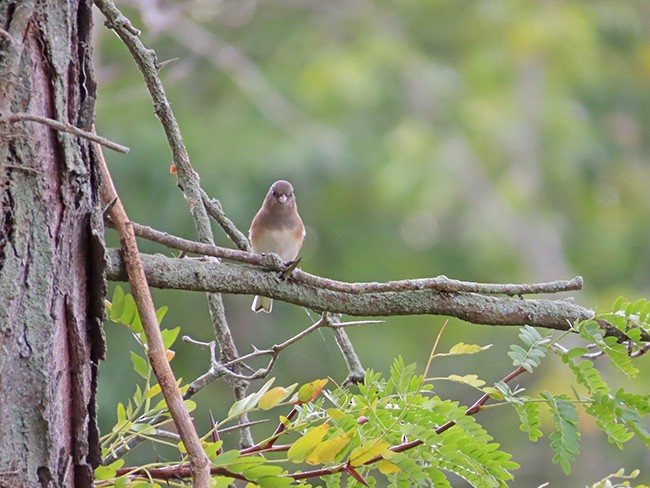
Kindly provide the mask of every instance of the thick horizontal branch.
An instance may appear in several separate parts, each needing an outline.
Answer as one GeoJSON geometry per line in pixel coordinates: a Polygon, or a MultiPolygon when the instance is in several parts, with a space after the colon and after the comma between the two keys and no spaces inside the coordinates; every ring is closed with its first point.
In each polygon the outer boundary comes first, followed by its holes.
{"type": "MultiPolygon", "coordinates": [[[[316,276],[297,269],[291,274],[295,282],[349,294],[379,293],[394,291],[425,290],[434,290],[452,292],[468,292],[486,294],[501,294],[511,296],[517,296],[531,294],[544,294],[578,290],[582,288],[583,278],[578,276],[570,280],[562,280],[550,282],[529,284],[504,284],[478,283],[455,280],[442,276],[431,278],[415,279],[383,282],[349,283],[316,276]]],[[[135,235],[171,248],[187,252],[220,258],[262,267],[283,272],[284,266],[277,256],[256,254],[197,242],[185,239],[136,223],[132,223],[135,235]]]]}
{"type": "MultiPolygon", "coordinates": [[[[332,290],[298,282],[292,278],[284,281],[279,279],[277,274],[250,266],[208,259],[172,258],[161,255],[142,254],[141,258],[150,287],[237,294],[262,295],[312,309],[321,312],[326,311],[356,316],[385,316],[429,314],[451,316],[476,324],[495,325],[527,325],[567,331],[574,322],[593,318],[594,311],[576,305],[569,300],[549,300],[486,296],[474,293],[442,291],[431,289],[355,294],[332,290]]],[[[115,249],[108,249],[107,279],[114,281],[125,281],[126,275],[120,252],[115,249]]],[[[621,336],[621,332],[607,327],[606,334],[621,336]]]]}

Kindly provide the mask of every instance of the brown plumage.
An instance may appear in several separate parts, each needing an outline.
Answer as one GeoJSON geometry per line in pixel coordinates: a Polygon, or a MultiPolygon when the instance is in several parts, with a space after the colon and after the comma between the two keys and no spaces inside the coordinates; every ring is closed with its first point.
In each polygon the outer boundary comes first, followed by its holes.
{"type": "MultiPolygon", "coordinates": [[[[296,259],[300,250],[305,234],[305,229],[298,212],[292,185],[284,180],[279,180],[272,185],[265,198],[260,209],[253,219],[249,232],[249,237],[253,252],[258,253],[277,253],[284,262],[290,262],[296,259]]],[[[272,307],[272,298],[256,296],[251,309],[256,313],[262,311],[270,314],[272,307]]]]}

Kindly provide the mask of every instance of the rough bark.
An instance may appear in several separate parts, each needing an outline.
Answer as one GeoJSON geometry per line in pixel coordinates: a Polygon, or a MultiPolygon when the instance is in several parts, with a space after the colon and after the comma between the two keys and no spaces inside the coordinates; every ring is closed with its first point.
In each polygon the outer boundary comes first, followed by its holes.
{"type": "MultiPolygon", "coordinates": [[[[0,126],[0,487],[86,487],[92,485],[93,467],[100,462],[94,395],[97,377],[97,363],[105,351],[100,327],[103,314],[103,232],[97,180],[92,170],[90,142],[34,122],[5,123],[0,126]]],[[[10,112],[28,112],[89,129],[93,123],[95,91],[91,61],[90,33],[92,25],[91,2],[84,0],[57,1],[0,1],[0,103],[0,116],[10,112]]]]}
{"type": "MultiPolygon", "coordinates": [[[[254,295],[259,294],[309,308],[319,312],[326,311],[354,316],[387,316],[429,314],[453,316],[475,324],[520,326],[524,324],[559,330],[568,330],[571,323],[592,318],[594,311],[578,306],[570,300],[551,300],[488,296],[475,293],[461,292],[445,292],[428,289],[414,289],[403,291],[378,292],[359,294],[341,292],[300,283],[290,279],[286,280],[279,279],[277,273],[270,273],[257,267],[207,259],[170,258],[163,255],[140,254],[149,285],[153,287],[182,290],[254,295]]],[[[107,278],[112,281],[126,281],[126,273],[120,250],[108,248],[106,253],[107,259],[107,278]]],[[[621,335],[620,331],[607,328],[606,334],[621,335]]]]}

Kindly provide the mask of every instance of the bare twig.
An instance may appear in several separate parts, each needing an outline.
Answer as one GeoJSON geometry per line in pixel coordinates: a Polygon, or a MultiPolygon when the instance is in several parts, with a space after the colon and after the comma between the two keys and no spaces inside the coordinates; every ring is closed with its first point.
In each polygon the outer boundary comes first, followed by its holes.
{"type": "MultiPolygon", "coordinates": [[[[281,351],[322,327],[342,326],[346,323],[332,324],[327,318],[322,316],[318,321],[297,334],[279,344],[263,350],[256,349],[252,352],[234,359],[221,365],[216,358],[216,345],[214,341],[208,342],[198,341],[187,336],[182,337],[184,341],[210,350],[211,367],[207,372],[196,379],[190,384],[184,395],[184,399],[190,399],[197,393],[217,379],[233,375],[232,367],[258,357],[271,356],[271,360],[266,368],[260,369],[245,379],[256,379],[267,376],[281,351]]],[[[132,437],[121,446],[116,449],[103,459],[103,464],[109,464],[122,456],[130,449],[144,440],[140,437],[132,437]]],[[[164,420],[165,416],[160,413],[150,421],[149,425],[155,425],[164,420]]],[[[245,425],[239,424],[238,429],[254,424],[248,421],[245,425]]],[[[219,433],[223,433],[230,429],[221,429],[219,433]]]]}
{"type": "MultiPolygon", "coordinates": [[[[648,343],[629,353],[630,358],[636,358],[641,356],[647,353],[650,349],[650,343],[648,343]]],[[[592,360],[601,357],[605,355],[604,351],[600,349],[596,351],[591,353],[585,353],[577,358],[583,359],[587,359],[592,360]]],[[[558,343],[556,343],[551,346],[562,354],[566,354],[570,350],[558,343]]],[[[629,341],[624,343],[631,347],[633,343],[629,341]]]]}
{"type": "Polygon", "coordinates": [[[250,251],[251,249],[247,238],[234,224],[230,219],[228,219],[223,211],[221,204],[218,200],[210,198],[205,191],[201,190],[202,199],[205,207],[210,216],[216,221],[231,240],[241,251],[250,251]]]}
{"type": "MultiPolygon", "coordinates": [[[[544,294],[580,290],[583,284],[583,277],[577,276],[569,280],[561,280],[549,282],[528,284],[502,284],[469,282],[456,280],[441,276],[432,278],[415,279],[383,282],[350,283],[316,276],[297,269],[292,273],[291,280],[300,283],[334,291],[352,294],[377,293],[416,290],[433,290],[449,292],[467,292],[487,294],[501,294],[509,296],[518,296],[530,294],[544,294]]],[[[139,224],[133,223],[134,231],[138,236],[173,249],[245,263],[280,272],[286,270],[283,262],[275,255],[263,255],[211,245],[185,239],[139,224]]]]}
{"type": "Polygon", "coordinates": [[[331,320],[334,327],[332,327],[336,343],[341,351],[349,371],[348,376],[343,383],[343,385],[357,384],[363,381],[365,375],[365,371],[358,356],[355,351],[353,346],[345,330],[341,327],[336,327],[336,325],[340,324],[340,316],[336,315],[332,315],[331,320]]]}
{"type": "Polygon", "coordinates": [[[79,128],[71,124],[65,122],[61,122],[50,118],[28,113],[11,113],[0,116],[0,122],[5,121],[11,123],[26,121],[34,122],[49,126],[56,130],[70,133],[79,137],[85,138],[94,142],[102,145],[112,150],[125,154],[129,152],[129,148],[88,131],[79,128]]]}
{"type": "Polygon", "coordinates": [[[99,145],[95,144],[93,150],[102,180],[102,198],[106,204],[115,201],[110,211],[110,215],[119,233],[127,272],[130,284],[148,344],[147,353],[152,368],[161,387],[161,391],[173,420],[186,448],[190,461],[191,473],[195,487],[208,488],[210,481],[209,460],[203,450],[200,439],[195,430],[170,366],[166,358],[164,345],[147,281],[138,251],[136,239],[123,206],[119,199],[99,145]]]}
{"type": "MultiPolygon", "coordinates": [[[[146,48],[138,36],[139,32],[133,28],[129,20],[119,10],[111,0],[94,0],[96,4],[106,18],[108,27],[114,30],[128,48],[143,76],[153,102],[154,112],[160,120],[168,142],[177,171],[178,185],[187,201],[200,243],[214,244],[210,220],[203,202],[199,176],[192,168],[188,152],[184,144],[180,129],[165,93],[164,88],[158,74],[159,67],[154,50],[146,48]]],[[[209,311],[222,356],[227,359],[233,359],[239,355],[227,322],[221,296],[216,293],[208,293],[207,298],[209,311]]],[[[244,380],[233,379],[233,390],[235,398],[239,400],[245,396],[248,384],[244,380]]],[[[249,429],[243,429],[241,435],[241,445],[245,447],[254,444],[249,429]]],[[[242,423],[246,423],[248,419],[245,413],[240,419],[242,423]]]]}
{"type": "Polygon", "coordinates": [[[211,352],[211,369],[191,383],[185,395],[185,398],[190,398],[210,383],[225,375],[230,376],[234,375],[231,368],[235,365],[262,356],[270,356],[269,362],[265,368],[259,369],[249,376],[242,377],[247,380],[260,379],[268,376],[280,353],[285,349],[320,328],[329,325],[330,322],[327,314],[323,314],[319,320],[313,324],[297,334],[279,344],[274,345],[270,348],[261,350],[255,348],[253,352],[243,355],[221,364],[216,359],[213,343],[205,343],[197,341],[187,336],[182,337],[184,341],[197,345],[210,348],[211,352]]]}

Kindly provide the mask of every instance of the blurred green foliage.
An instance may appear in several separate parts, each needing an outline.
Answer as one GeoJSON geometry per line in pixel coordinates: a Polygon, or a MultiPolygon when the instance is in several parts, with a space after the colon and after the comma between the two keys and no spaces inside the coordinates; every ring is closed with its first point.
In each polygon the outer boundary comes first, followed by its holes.
{"type": "MultiPolygon", "coordinates": [[[[621,294],[632,300],[650,295],[650,157],[650,3],[643,1],[398,1],[200,0],[177,2],[118,2],[162,60],[178,58],[160,71],[195,167],[208,194],[220,200],[227,215],[245,231],[270,184],[281,177],[292,181],[307,230],[302,269],[331,278],[360,281],[443,275],[474,281],[507,282],[564,279],[580,273],[585,279],[585,290],[575,295],[580,304],[603,311],[621,294]]],[[[170,153],[140,75],[125,48],[96,16],[96,73],[98,80],[97,126],[99,133],[132,148],[128,156],[107,154],[116,185],[132,220],[192,239],[195,235],[187,207],[169,170],[170,153]]],[[[537,486],[547,480],[554,486],[582,486],[621,468],[640,468],[650,480],[650,455],[643,444],[621,456],[592,425],[580,425],[586,442],[569,481],[550,461],[553,453],[529,442],[512,420],[487,413],[480,420],[523,467],[517,474],[517,486],[537,486]]],[[[398,354],[422,364],[444,319],[437,317],[388,318],[387,324],[348,331],[365,365],[384,372],[398,354]]],[[[277,303],[271,316],[251,314],[249,297],[226,297],[227,315],[241,353],[278,342],[304,328],[314,319],[295,307],[277,303]]],[[[442,339],[450,345],[462,340],[495,345],[490,353],[449,363],[449,373],[480,374],[495,381],[509,371],[508,345],[517,341],[517,329],[472,326],[454,320],[442,339]]],[[[286,385],[328,375],[341,382],[347,373],[332,337],[325,330],[283,352],[274,372],[286,385]]],[[[129,351],[134,348],[129,333],[107,326],[108,358],[102,365],[99,402],[101,427],[111,429],[116,403],[133,394],[129,351]]],[[[213,336],[204,295],[156,290],[156,304],[171,307],[164,324],[202,341],[213,336]]],[[[213,385],[198,396],[197,424],[208,430],[207,408],[225,416],[232,400],[227,384],[213,385]]],[[[179,342],[173,365],[177,374],[191,380],[209,368],[207,352],[179,342]]],[[[521,379],[528,389],[562,392],[565,385],[552,358],[531,378],[521,379]]],[[[463,389],[441,385],[441,392],[468,404],[475,400],[463,389]]],[[[648,378],[638,378],[632,387],[647,392],[648,378]]],[[[141,243],[145,252],[170,252],[148,243],[141,243]]],[[[229,244],[215,228],[220,245],[229,244]]],[[[110,230],[109,244],[118,243],[110,230]]]]}

